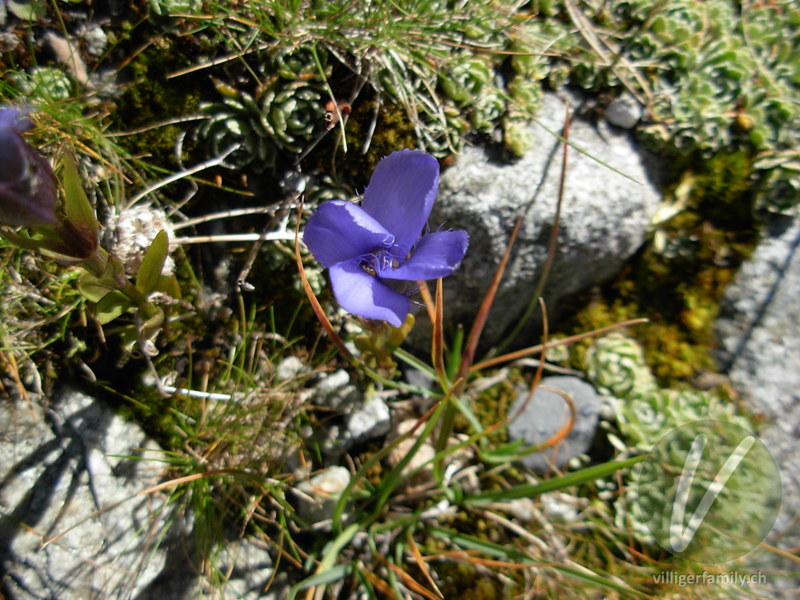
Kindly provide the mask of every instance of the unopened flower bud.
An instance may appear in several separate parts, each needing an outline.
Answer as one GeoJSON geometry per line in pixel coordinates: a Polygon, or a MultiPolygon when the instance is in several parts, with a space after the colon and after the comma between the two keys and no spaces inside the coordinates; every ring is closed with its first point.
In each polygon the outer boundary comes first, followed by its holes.
{"type": "Polygon", "coordinates": [[[16,108],[0,109],[0,223],[14,227],[56,225],[57,192],[55,176],[49,162],[23,140],[21,133],[26,127],[26,123],[16,108]]]}

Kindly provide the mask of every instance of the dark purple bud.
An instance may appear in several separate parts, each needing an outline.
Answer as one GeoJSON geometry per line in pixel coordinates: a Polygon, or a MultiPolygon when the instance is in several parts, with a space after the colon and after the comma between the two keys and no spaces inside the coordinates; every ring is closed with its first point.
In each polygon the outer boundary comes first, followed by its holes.
{"type": "Polygon", "coordinates": [[[14,227],[56,225],[57,190],[55,176],[49,162],[24,141],[21,132],[28,127],[16,108],[0,109],[0,223],[14,227]]]}

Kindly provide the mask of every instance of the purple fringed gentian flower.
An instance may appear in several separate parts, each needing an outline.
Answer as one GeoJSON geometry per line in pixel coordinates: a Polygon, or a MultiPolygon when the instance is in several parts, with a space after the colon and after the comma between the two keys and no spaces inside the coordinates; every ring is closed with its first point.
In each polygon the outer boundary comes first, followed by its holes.
{"type": "Polygon", "coordinates": [[[21,134],[29,125],[16,108],[0,109],[0,223],[13,227],[55,225],[57,221],[56,211],[57,197],[55,176],[49,162],[26,143],[21,134]]]}
{"type": "Polygon", "coordinates": [[[439,166],[432,156],[417,150],[401,150],[393,153],[379,162],[365,191],[361,206],[345,201],[333,201],[322,204],[309,219],[304,232],[304,242],[317,260],[330,271],[332,288],[338,302],[347,312],[367,318],[385,321],[396,327],[401,327],[411,307],[409,296],[394,289],[402,282],[426,280],[445,277],[457,269],[467,249],[469,235],[464,231],[442,231],[423,233],[438,190],[439,166]]]}

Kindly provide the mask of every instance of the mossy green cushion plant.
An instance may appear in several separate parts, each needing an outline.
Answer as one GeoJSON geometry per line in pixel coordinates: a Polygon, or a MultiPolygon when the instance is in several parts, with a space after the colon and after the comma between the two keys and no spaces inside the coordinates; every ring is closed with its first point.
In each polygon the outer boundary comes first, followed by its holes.
{"type": "MultiPolygon", "coordinates": [[[[753,428],[746,418],[735,414],[734,406],[722,402],[710,393],[688,389],[665,389],[658,386],[649,367],[645,363],[641,346],[633,339],[620,334],[612,334],[595,342],[586,352],[587,376],[600,392],[611,398],[617,426],[623,438],[611,440],[626,454],[648,452],[665,436],[683,425],[699,421],[707,422],[722,421],[749,431],[753,428]]],[[[615,503],[616,521],[619,527],[632,533],[641,543],[651,543],[655,541],[647,524],[642,520],[647,513],[632,510],[638,501],[637,490],[641,471],[635,468],[629,475],[625,491],[615,503]]],[[[663,466],[675,470],[670,472],[681,473],[687,459],[686,452],[676,452],[669,455],[672,464],[663,466]]],[[[714,454],[729,456],[735,449],[721,446],[714,448],[714,454]]]]}

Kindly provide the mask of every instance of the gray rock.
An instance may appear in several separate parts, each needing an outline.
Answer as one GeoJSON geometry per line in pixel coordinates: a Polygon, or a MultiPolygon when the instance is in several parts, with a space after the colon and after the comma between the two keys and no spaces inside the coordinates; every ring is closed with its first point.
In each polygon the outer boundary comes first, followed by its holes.
{"type": "Polygon", "coordinates": [[[277,597],[275,593],[284,586],[273,586],[268,597],[264,592],[269,585],[273,572],[273,561],[268,549],[247,537],[224,544],[220,549],[219,555],[215,558],[217,570],[227,578],[220,589],[209,588],[203,595],[197,593],[196,597],[206,597],[210,598],[221,597],[242,600],[256,600],[277,597]]]}
{"type": "Polygon", "coordinates": [[[800,514],[800,464],[797,460],[797,448],[800,441],[800,302],[800,252],[800,220],[779,218],[772,222],[766,235],[751,258],[743,265],[734,282],[726,291],[721,316],[716,325],[720,346],[717,358],[721,371],[726,372],[734,386],[754,412],[762,415],[767,421],[758,433],[774,456],[781,471],[783,487],[782,506],[773,534],[780,538],[779,547],[786,548],[800,545],[800,534],[796,526],[796,515],[800,514]]]}
{"type": "Polygon", "coordinates": [[[577,413],[574,425],[568,436],[554,447],[525,457],[522,462],[530,468],[538,472],[546,472],[551,469],[551,464],[560,469],[564,467],[569,460],[586,452],[589,448],[594,437],[597,425],[600,400],[593,387],[577,377],[565,376],[544,377],[530,401],[525,404],[528,395],[527,391],[521,393],[513,404],[509,412],[510,423],[508,427],[509,437],[513,440],[523,440],[526,446],[534,446],[545,442],[558,433],[568,422],[570,411],[564,399],[560,394],[542,388],[549,387],[561,390],[568,394],[575,404],[577,413]]]}
{"type": "Polygon", "coordinates": [[[338,411],[343,411],[348,410],[361,403],[361,394],[354,384],[350,384],[350,377],[346,370],[341,369],[324,376],[315,388],[313,397],[316,404],[338,411]]]}
{"type": "MultiPolygon", "coordinates": [[[[496,164],[484,149],[476,147],[466,148],[456,164],[443,172],[439,193],[430,222],[432,226],[468,230],[471,243],[459,271],[445,280],[445,314],[448,319],[471,322],[501,259],[518,214],[531,202],[486,327],[484,342],[495,343],[519,320],[529,303],[542,273],[555,214],[562,158],[561,147],[553,132],[561,132],[566,104],[554,94],[545,97],[538,123],[530,125],[537,144],[528,154],[512,164],[496,164]]],[[[643,242],[648,225],[662,198],[655,186],[649,182],[643,155],[625,132],[613,131],[601,122],[600,129],[575,118],[570,131],[570,140],[574,147],[570,149],[556,256],[545,292],[548,307],[552,310],[560,299],[613,277],[643,242]]],[[[427,320],[424,310],[417,315],[420,321],[427,320]]]]}
{"type": "Polygon", "coordinates": [[[268,594],[263,591],[271,575],[272,561],[267,551],[254,540],[244,539],[223,543],[210,563],[196,543],[192,522],[169,503],[169,492],[140,493],[163,480],[164,454],[137,426],[126,421],[89,396],[70,390],[60,394],[50,409],[35,404],[0,403],[0,513],[0,596],[17,599],[99,600],[109,598],[124,600],[190,600],[201,597],[250,600],[275,598],[282,586],[275,585],[268,594]],[[197,573],[200,565],[213,563],[226,580],[209,581],[197,573]]]}

